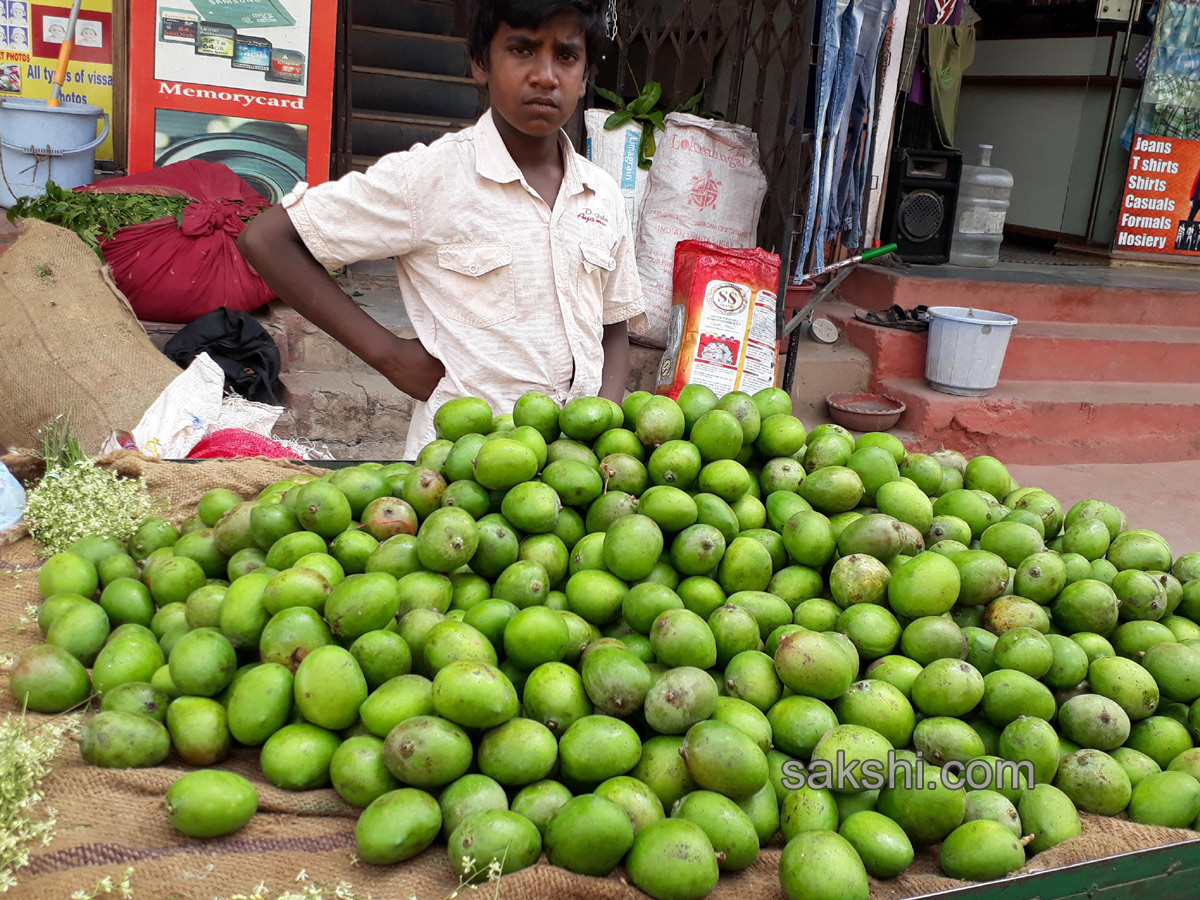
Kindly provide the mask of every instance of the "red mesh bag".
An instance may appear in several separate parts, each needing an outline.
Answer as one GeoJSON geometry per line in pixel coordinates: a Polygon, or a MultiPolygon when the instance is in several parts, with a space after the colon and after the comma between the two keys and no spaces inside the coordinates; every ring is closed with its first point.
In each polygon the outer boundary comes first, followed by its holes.
{"type": "Polygon", "coordinates": [[[206,459],[252,457],[262,456],[270,458],[303,459],[300,455],[288,447],[273,440],[243,429],[222,429],[211,433],[202,439],[188,455],[188,459],[206,459]]]}
{"type": "Polygon", "coordinates": [[[248,264],[237,248],[237,239],[244,226],[242,215],[257,214],[270,203],[225,165],[197,160],[190,160],[82,188],[94,192],[148,193],[192,198],[179,223],[170,216],[123,228],[101,243],[101,249],[116,282],[140,319],[185,324],[220,307],[249,312],[273,300],[274,293],[248,264]]]}

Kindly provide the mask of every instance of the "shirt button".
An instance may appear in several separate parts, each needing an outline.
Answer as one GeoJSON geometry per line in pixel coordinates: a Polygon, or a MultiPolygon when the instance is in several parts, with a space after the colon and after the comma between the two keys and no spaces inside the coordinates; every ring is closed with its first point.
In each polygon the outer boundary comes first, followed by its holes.
{"type": "Polygon", "coordinates": [[[471,264],[470,269],[471,274],[476,274],[478,270],[478,266],[476,265],[472,265],[471,264]]]}

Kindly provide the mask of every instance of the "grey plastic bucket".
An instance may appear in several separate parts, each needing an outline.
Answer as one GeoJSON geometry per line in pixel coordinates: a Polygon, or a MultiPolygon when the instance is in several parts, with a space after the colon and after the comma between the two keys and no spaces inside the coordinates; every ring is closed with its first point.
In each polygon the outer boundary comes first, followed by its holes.
{"type": "Polygon", "coordinates": [[[964,396],[981,396],[996,388],[1011,332],[1019,321],[1010,315],[979,309],[959,307],[930,307],[928,311],[930,318],[926,366],[926,377],[931,387],[942,392],[964,396]]]}
{"type": "Polygon", "coordinates": [[[109,117],[100,106],[63,102],[57,107],[49,107],[44,99],[12,98],[0,101],[0,206],[10,208],[18,198],[44,195],[46,181],[52,181],[61,188],[72,189],[94,181],[95,151],[109,134],[109,117]],[[97,137],[96,130],[98,119],[103,119],[103,129],[97,137]]]}

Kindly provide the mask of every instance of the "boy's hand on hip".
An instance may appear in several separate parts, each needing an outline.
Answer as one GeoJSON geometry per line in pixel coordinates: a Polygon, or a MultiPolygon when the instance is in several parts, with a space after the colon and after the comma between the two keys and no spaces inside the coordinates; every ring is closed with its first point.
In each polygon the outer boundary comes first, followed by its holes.
{"type": "Polygon", "coordinates": [[[445,374],[445,368],[442,362],[428,352],[417,339],[397,339],[398,349],[389,359],[376,363],[375,367],[398,389],[421,401],[427,401],[445,374]]]}
{"type": "Polygon", "coordinates": [[[323,265],[312,256],[283,208],[276,206],[265,211],[251,221],[239,236],[238,246],[249,263],[283,301],[386,377],[394,386],[418,400],[427,400],[446,373],[442,362],[430,354],[417,339],[399,339],[352,301],[331,277],[323,265]]]}

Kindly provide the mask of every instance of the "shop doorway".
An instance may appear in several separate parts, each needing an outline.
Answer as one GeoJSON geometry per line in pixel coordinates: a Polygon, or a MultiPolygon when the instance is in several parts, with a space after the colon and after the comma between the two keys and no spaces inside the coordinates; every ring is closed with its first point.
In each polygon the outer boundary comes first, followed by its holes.
{"type": "MultiPolygon", "coordinates": [[[[1127,126],[1138,100],[1142,82],[1141,69],[1152,30],[1143,0],[1047,3],[1042,0],[972,0],[963,6],[963,23],[972,25],[975,35],[973,58],[963,73],[953,137],[965,165],[978,164],[979,145],[992,144],[991,165],[1012,172],[1013,184],[999,263],[1018,265],[1096,265],[1109,263],[1129,159],[1127,126]]],[[[909,98],[901,104],[896,144],[911,147],[937,147],[929,107],[909,98]]]]}

